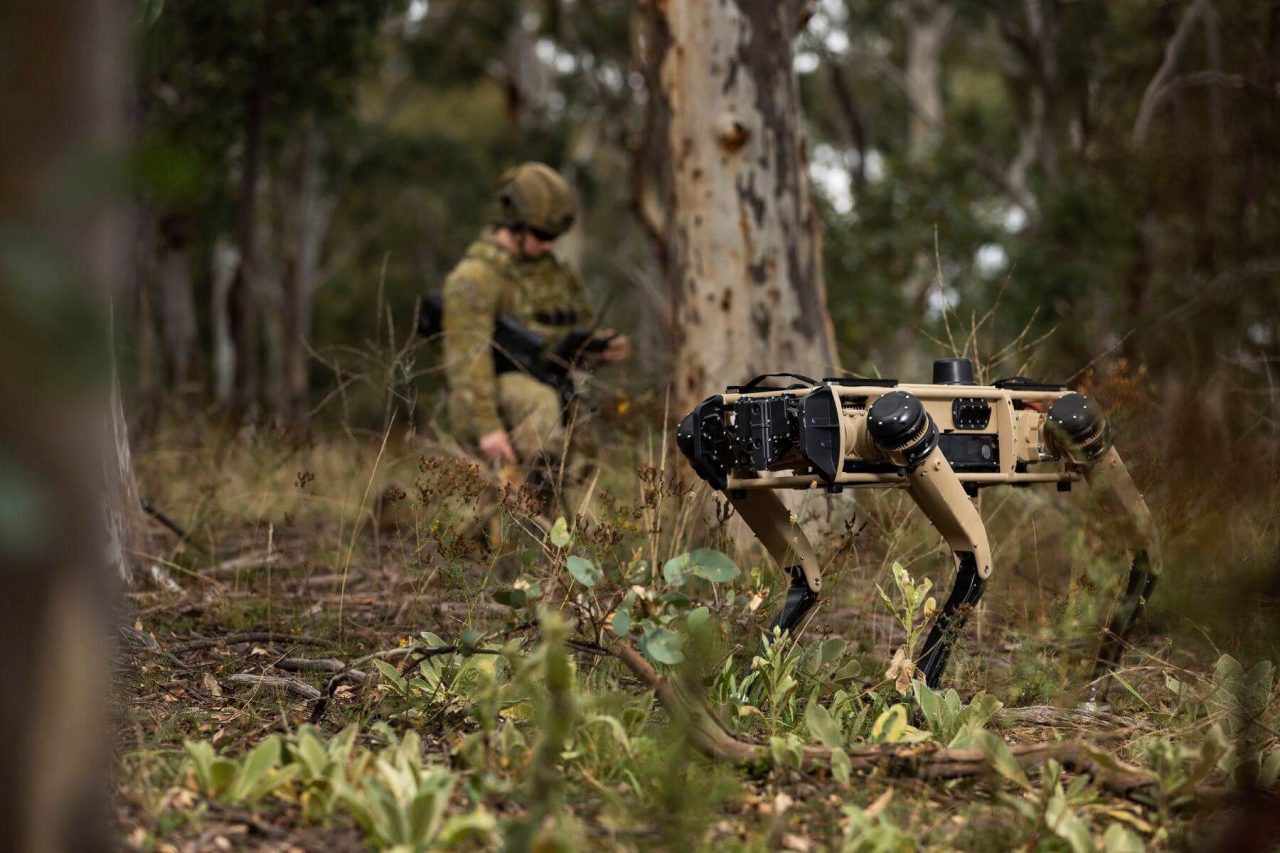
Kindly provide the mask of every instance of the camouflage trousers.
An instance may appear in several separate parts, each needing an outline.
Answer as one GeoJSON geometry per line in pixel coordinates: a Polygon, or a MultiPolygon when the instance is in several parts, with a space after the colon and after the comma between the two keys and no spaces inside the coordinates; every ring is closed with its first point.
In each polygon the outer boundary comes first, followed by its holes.
{"type": "Polygon", "coordinates": [[[579,415],[580,408],[573,403],[564,418],[562,398],[555,389],[520,372],[508,372],[497,376],[498,407],[525,474],[525,482],[538,489],[546,504],[545,513],[552,518],[560,514],[569,519],[582,510],[581,504],[592,467],[587,458],[589,447],[579,415]]]}

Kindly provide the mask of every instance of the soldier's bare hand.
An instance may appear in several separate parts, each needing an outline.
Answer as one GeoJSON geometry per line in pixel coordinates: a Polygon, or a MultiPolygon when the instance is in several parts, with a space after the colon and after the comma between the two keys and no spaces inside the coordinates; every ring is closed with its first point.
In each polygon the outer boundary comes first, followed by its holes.
{"type": "Polygon", "coordinates": [[[495,463],[505,465],[513,465],[517,463],[517,457],[507,432],[499,428],[480,437],[479,442],[480,449],[486,458],[495,463]]]}
{"type": "Polygon", "coordinates": [[[610,330],[605,330],[604,336],[613,336],[609,338],[606,348],[600,355],[601,361],[608,363],[616,363],[624,361],[630,357],[632,350],[631,341],[627,335],[618,334],[610,330]]]}

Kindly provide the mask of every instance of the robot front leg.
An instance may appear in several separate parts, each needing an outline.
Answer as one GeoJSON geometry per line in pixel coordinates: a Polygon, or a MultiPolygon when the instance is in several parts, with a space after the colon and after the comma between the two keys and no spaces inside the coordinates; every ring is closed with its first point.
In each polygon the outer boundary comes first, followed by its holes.
{"type": "Polygon", "coordinates": [[[917,665],[928,685],[935,688],[939,685],[953,646],[969,615],[980,599],[992,569],[990,549],[985,528],[977,509],[939,449],[934,449],[921,465],[907,474],[912,497],[947,541],[955,557],[956,573],[952,591],[932,625],[918,658],[917,665]]]}
{"type": "Polygon", "coordinates": [[[770,637],[774,628],[779,628],[794,635],[806,616],[818,601],[821,584],[821,573],[813,547],[788,509],[774,491],[756,489],[752,490],[730,490],[727,495],[738,514],[762,542],[779,567],[790,575],[790,585],[782,611],[769,624],[770,637]]]}
{"type": "Polygon", "coordinates": [[[1101,488],[1104,499],[1130,541],[1133,555],[1126,587],[1112,614],[1097,653],[1092,681],[1084,707],[1096,709],[1103,706],[1113,681],[1113,673],[1128,642],[1128,637],[1154,589],[1160,570],[1160,557],[1154,522],[1149,509],[1114,447],[1110,447],[1087,470],[1086,475],[1091,485],[1101,488]]]}
{"type": "Polygon", "coordinates": [[[939,446],[937,428],[919,400],[907,391],[896,391],[881,397],[868,412],[868,432],[880,451],[906,467],[910,494],[951,548],[956,562],[956,576],[952,591],[933,624],[916,662],[929,687],[937,687],[947,664],[951,650],[972,609],[980,599],[992,569],[990,545],[980,514],[939,446]]]}

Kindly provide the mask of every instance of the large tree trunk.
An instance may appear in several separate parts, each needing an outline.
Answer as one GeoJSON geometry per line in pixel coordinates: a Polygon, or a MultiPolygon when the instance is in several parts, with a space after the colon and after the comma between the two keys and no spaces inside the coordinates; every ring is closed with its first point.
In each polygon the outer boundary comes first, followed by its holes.
{"type": "Polygon", "coordinates": [[[822,377],[837,369],[837,358],[822,276],[819,220],[811,199],[802,137],[798,83],[793,68],[793,43],[799,31],[804,4],[798,0],[670,0],[653,11],[664,18],[669,41],[661,70],[661,94],[671,110],[668,137],[672,194],[669,211],[669,278],[676,306],[676,356],[673,410],[683,411],[704,396],[759,372],[792,371],[822,377]]]}
{"type": "Polygon", "coordinates": [[[35,9],[12,4],[0,5],[0,32],[5,33],[5,60],[0,66],[0,90],[5,91],[5,133],[0,135],[0,232],[9,236],[0,254],[20,247],[22,263],[6,263],[0,303],[0,441],[0,571],[3,581],[0,609],[0,850],[46,851],[107,849],[104,794],[107,735],[102,717],[108,673],[110,579],[104,564],[101,502],[102,430],[106,408],[105,296],[111,285],[126,280],[130,241],[117,205],[101,196],[103,181],[78,193],[66,192],[67,176],[104,161],[105,153],[118,150],[125,94],[124,71],[127,8],[110,0],[49,0],[35,9]]]}

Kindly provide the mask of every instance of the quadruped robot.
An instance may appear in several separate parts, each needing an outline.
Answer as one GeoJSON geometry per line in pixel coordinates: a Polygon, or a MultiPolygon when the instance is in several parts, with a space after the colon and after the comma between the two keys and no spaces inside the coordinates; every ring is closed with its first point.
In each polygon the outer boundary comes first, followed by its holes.
{"type": "Polygon", "coordinates": [[[818,381],[794,374],[766,374],[700,402],[679,424],[676,441],[696,473],[725,496],[792,581],[782,610],[770,625],[793,633],[818,600],[823,581],[812,545],[776,492],[820,488],[835,494],[847,488],[904,487],[950,546],[957,567],[953,589],[934,621],[916,664],[930,686],[938,687],[958,632],[982,595],[993,568],[987,533],[973,499],[980,489],[1000,485],[1055,484],[1062,491],[1083,480],[1104,491],[1133,555],[1127,584],[1101,642],[1085,707],[1102,705],[1130,630],[1154,587],[1161,565],[1153,517],[1113,444],[1111,425],[1092,400],[1063,386],[1015,377],[984,385],[975,385],[973,364],[963,357],[935,361],[932,384],[904,384],[894,380],[841,377],[818,381]]]}

